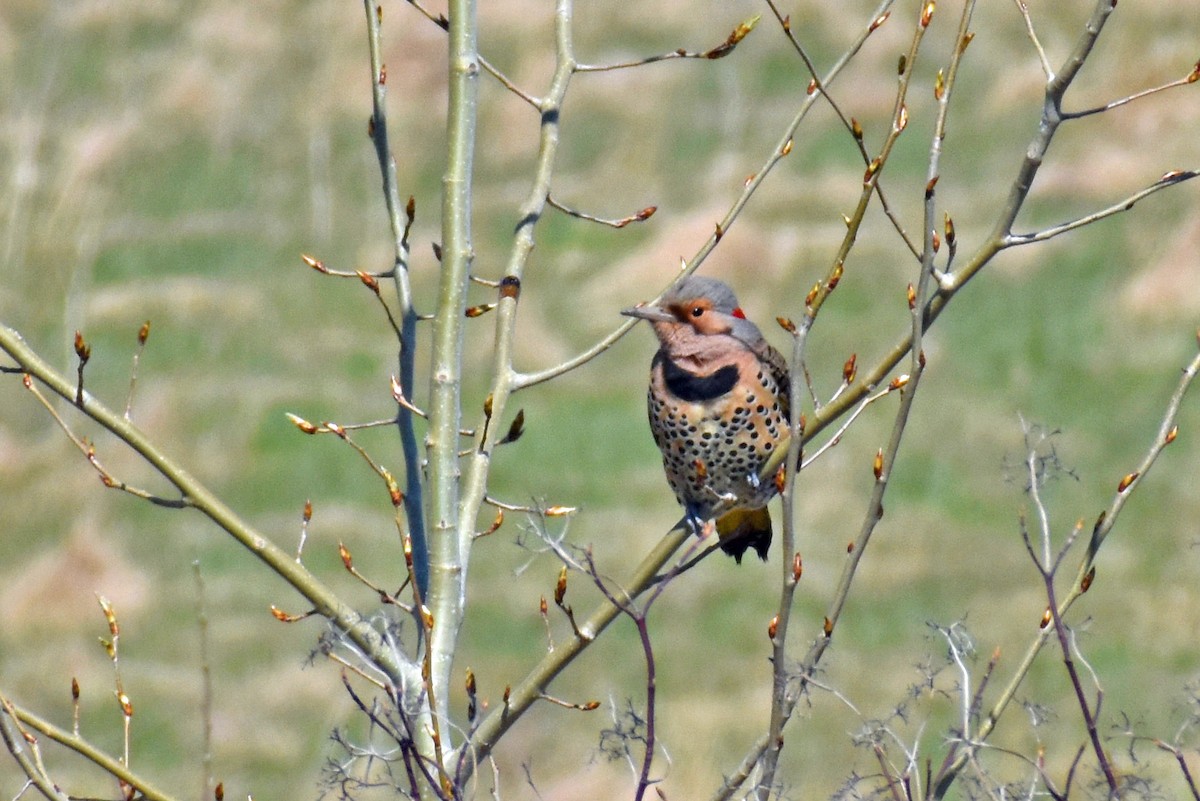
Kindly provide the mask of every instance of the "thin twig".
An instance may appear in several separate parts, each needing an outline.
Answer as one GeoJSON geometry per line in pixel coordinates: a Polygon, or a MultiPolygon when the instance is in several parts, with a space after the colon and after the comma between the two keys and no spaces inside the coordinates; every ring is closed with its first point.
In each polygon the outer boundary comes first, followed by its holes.
{"type": "Polygon", "coordinates": [[[1200,62],[1197,63],[1190,73],[1182,78],[1176,79],[1154,87],[1140,91],[1097,107],[1075,112],[1063,112],[1063,119],[1074,119],[1105,112],[1110,110],[1169,89],[1196,83],[1200,76],[1200,62]]]}
{"type": "Polygon", "coordinates": [[[804,470],[820,458],[826,452],[839,444],[843,435],[868,406],[894,391],[901,389],[907,384],[908,378],[906,374],[896,378],[884,389],[874,394],[864,397],[843,419],[834,433],[821,445],[810,453],[806,453],[800,470],[804,470]]]}
{"type": "Polygon", "coordinates": [[[1179,767],[1186,784],[1194,801],[1200,801],[1200,791],[1189,768],[1183,751],[1179,748],[1161,741],[1155,741],[1155,745],[1159,748],[1173,755],[1179,767]]]}
{"type": "Polygon", "coordinates": [[[1107,207],[1083,216],[1074,220],[1027,234],[1009,234],[1002,239],[1002,247],[1011,247],[1044,241],[1114,215],[1129,211],[1138,201],[1163,189],[1195,178],[1200,172],[1193,170],[1177,170],[1168,173],[1152,184],[1107,207]]]}
{"type": "MultiPolygon", "coordinates": [[[[323,617],[364,650],[395,685],[406,685],[413,668],[419,678],[419,667],[402,662],[400,655],[387,647],[374,627],[294,559],[294,555],[278,547],[263,533],[248,524],[209,489],[181,468],[138,428],[90,395],[86,395],[81,411],[130,447],[188,499],[188,506],[201,512],[312,603],[323,617]]],[[[30,348],[16,331],[0,324],[0,347],[28,374],[65,399],[74,401],[75,388],[69,379],[56,371],[30,348]]]]}
{"type": "Polygon", "coordinates": [[[362,280],[364,276],[377,279],[391,278],[395,270],[373,272],[354,270],[342,270],[331,268],[322,260],[305,253],[301,253],[300,258],[307,266],[324,275],[341,278],[355,278],[362,280]]]}
{"type": "MultiPolygon", "coordinates": [[[[507,89],[526,103],[536,109],[540,107],[541,101],[518,87],[515,83],[489,61],[480,54],[478,63],[507,89]]],[[[427,9],[417,0],[407,0],[407,2],[429,20],[445,31],[449,31],[449,22],[445,16],[440,14],[435,15],[427,9]]]]}
{"type": "MultiPolygon", "coordinates": [[[[96,456],[94,446],[86,440],[76,435],[54,406],[41,392],[27,373],[23,380],[24,386],[31,392],[71,441],[84,455],[88,462],[97,473],[105,487],[118,490],[161,507],[178,509],[190,506],[190,501],[186,496],[175,499],[162,497],[140,488],[128,484],[108,471],[96,456]]],[[[124,420],[130,421],[127,415],[124,420]]]]}
{"type": "Polygon", "coordinates": [[[207,594],[199,560],[193,560],[192,564],[196,602],[196,614],[201,692],[200,712],[202,735],[201,769],[202,797],[207,798],[212,796],[214,786],[213,761],[213,691],[209,644],[209,622],[207,608],[207,594]]]}
{"type": "MultiPolygon", "coordinates": [[[[1138,466],[1137,481],[1119,488],[1107,510],[1102,514],[1094,527],[1076,578],[1068,593],[1059,601],[1051,614],[1061,618],[1080,597],[1090,588],[1095,557],[1132,492],[1145,477],[1165,447],[1174,440],[1178,413],[1183,400],[1200,369],[1200,352],[1189,363],[1168,403],[1154,441],[1138,466]]],[[[1005,687],[1001,691],[977,729],[977,739],[982,742],[991,734],[1007,707],[1014,699],[1042,648],[1056,627],[1044,626],[1035,636],[1005,687]]],[[[960,754],[943,766],[935,780],[933,799],[943,798],[956,777],[966,763],[968,756],[960,754]]]]}
{"type": "Polygon", "coordinates": [[[1054,74],[1044,49],[1037,35],[1033,25],[1026,0],[1014,0],[1017,7],[1024,21],[1027,34],[1038,55],[1043,72],[1048,82],[1054,78],[1054,74]]]}
{"type": "MultiPolygon", "coordinates": [[[[875,481],[864,519],[827,610],[821,635],[811,646],[801,663],[801,675],[810,675],[824,654],[845,603],[860,560],[882,515],[882,501],[907,422],[924,363],[920,342],[925,323],[921,313],[922,303],[919,299],[912,322],[912,362],[887,446],[876,458],[874,467],[875,481]]],[[[824,301],[836,286],[842,275],[842,267],[853,243],[875,185],[897,139],[905,127],[907,93],[917,56],[931,17],[932,5],[922,7],[906,56],[893,107],[893,125],[879,152],[868,167],[859,201],[827,279],[806,297],[805,315],[798,329],[793,356],[793,373],[803,359],[804,342],[824,301]]],[[[785,667],[786,639],[796,576],[787,558],[780,602],[773,624],[777,626],[773,644],[774,686],[770,721],[766,738],[768,744],[759,761],[755,795],[758,801],[766,801],[774,784],[776,771],[783,744],[783,730],[794,709],[799,690],[789,690],[785,667]]],[[[926,190],[926,231],[918,298],[923,298],[920,287],[927,283],[933,259],[932,230],[928,223],[931,213],[932,193],[926,190]]],[[[794,539],[794,522],[789,501],[789,493],[785,487],[785,557],[789,556],[786,541],[794,539]]],[[[941,128],[937,126],[930,158],[930,172],[936,175],[941,128]]],[[[799,465],[799,447],[795,436],[788,455],[794,454],[794,465],[799,465]]],[[[966,26],[974,3],[968,2],[964,7],[962,27],[966,26]]],[[[800,376],[793,375],[793,396],[798,396],[800,376]]],[[[943,108],[948,99],[951,82],[942,98],[943,108]]],[[[955,64],[963,52],[960,48],[955,50],[955,64]]],[[[788,476],[794,477],[794,466],[788,476]]]]}
{"type": "MultiPolygon", "coordinates": [[[[715,227],[715,231],[685,264],[683,274],[689,274],[697,269],[714,249],[719,241],[738,218],[750,199],[781,160],[792,152],[794,134],[819,98],[816,94],[809,94],[805,98],[760,168],[745,182],[741,193],[715,227]]],[[[531,373],[516,373],[511,380],[512,392],[545,382],[588,363],[622,338],[637,321],[630,319],[621,323],[611,332],[581,353],[557,365],[531,373]]],[[[822,78],[822,85],[828,87],[833,83],[853,57],[858,53],[874,29],[868,25],[862,28],[860,34],[822,78]]],[[[883,0],[871,19],[878,19],[895,0],[883,0]]],[[[675,275],[672,283],[680,277],[675,275]]]]}
{"type": "Polygon", "coordinates": [[[623,228],[633,223],[648,220],[657,210],[657,206],[648,206],[640,211],[622,218],[613,219],[603,218],[574,209],[554,199],[552,195],[547,195],[547,204],[569,216],[619,229],[623,228]]]}
{"type": "Polygon", "coordinates": [[[150,331],[150,323],[147,319],[140,328],[137,337],[137,346],[133,355],[129,386],[129,390],[125,407],[124,415],[127,420],[132,419],[132,412],[140,362],[150,331]]]}
{"type": "Polygon", "coordinates": [[[35,788],[50,801],[69,801],[69,796],[60,790],[56,782],[49,776],[42,759],[40,745],[36,737],[23,726],[16,716],[14,709],[8,699],[0,694],[0,739],[4,740],[5,745],[27,778],[26,784],[13,800],[19,799],[26,789],[35,788]]]}
{"type": "MultiPolygon", "coordinates": [[[[12,719],[72,751],[91,762],[105,772],[136,790],[147,801],[176,801],[176,797],[162,791],[146,778],[134,772],[124,763],[112,757],[85,739],[64,730],[35,714],[15,704],[0,692],[0,716],[7,715],[12,719]]],[[[60,799],[64,797],[60,792],[46,796],[50,798],[60,799]]],[[[0,728],[4,727],[0,719],[0,728]]]]}
{"type": "MultiPolygon", "coordinates": [[[[572,0],[557,0],[554,14],[556,64],[547,92],[538,105],[541,120],[538,150],[533,180],[518,212],[518,220],[503,277],[498,287],[497,307],[493,313],[496,333],[490,369],[491,380],[483,417],[477,426],[475,448],[460,462],[456,456],[454,463],[445,465],[459,481],[460,497],[445,519],[457,521],[457,529],[443,533],[446,547],[454,549],[455,557],[446,563],[455,565],[459,572],[454,575],[458,604],[448,610],[460,623],[469,562],[465,560],[475,536],[475,522],[486,495],[492,452],[505,433],[501,428],[487,425],[491,419],[504,419],[505,408],[518,383],[512,367],[516,323],[524,272],[535,244],[535,228],[544,213],[559,142],[561,109],[568,87],[577,67],[572,36],[572,0]]],[[[495,724],[506,730],[512,719],[512,704],[507,704],[487,715],[462,748],[472,750],[474,758],[467,770],[489,755],[491,743],[486,740],[488,734],[498,734],[495,724]]],[[[526,709],[542,688],[523,683],[518,702],[526,709]]],[[[449,638],[441,644],[448,662],[453,653],[455,630],[446,632],[449,638]]],[[[587,634],[572,641],[578,643],[589,642],[587,634]]],[[[562,646],[555,652],[569,650],[562,646]]]]}
{"type": "Polygon", "coordinates": [[[1051,611],[1053,630],[1057,636],[1062,655],[1062,661],[1067,673],[1084,721],[1086,732],[1099,767],[1109,788],[1110,797],[1117,792],[1118,783],[1108,756],[1101,741],[1094,711],[1088,701],[1072,655],[1066,627],[1059,609],[1054,586],[1055,570],[1042,568],[1049,610],[1051,611]]]}
{"type": "Polygon", "coordinates": [[[759,17],[755,16],[737,25],[724,42],[714,47],[701,51],[689,51],[682,48],[666,53],[621,62],[602,65],[580,64],[576,67],[580,73],[610,71],[635,68],[667,60],[684,59],[693,59],[716,60],[729,55],[757,24],[759,17]]]}
{"type": "MultiPolygon", "coordinates": [[[[766,0],[768,5],[793,48],[801,59],[810,77],[810,91],[818,92],[826,100],[846,131],[850,132],[864,165],[869,165],[871,158],[864,144],[862,128],[856,120],[847,116],[840,106],[830,94],[811,57],[795,36],[789,17],[783,14],[774,0],[766,0]]],[[[919,260],[920,252],[918,244],[912,240],[906,228],[900,221],[885,194],[881,178],[873,185],[885,215],[912,255],[919,260]]],[[[872,33],[884,24],[890,16],[889,3],[877,10],[877,14],[868,26],[868,33],[872,33]]]]}

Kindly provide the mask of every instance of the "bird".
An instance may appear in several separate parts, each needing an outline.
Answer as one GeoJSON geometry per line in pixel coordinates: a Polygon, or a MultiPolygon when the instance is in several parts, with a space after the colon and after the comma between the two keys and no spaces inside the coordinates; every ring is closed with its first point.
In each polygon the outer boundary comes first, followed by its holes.
{"type": "Polygon", "coordinates": [[[621,314],[650,322],[660,344],[652,360],[647,400],[650,429],[661,454],[668,483],[685,512],[683,522],[698,536],[716,512],[715,526],[721,548],[739,563],[750,548],[765,562],[773,534],[767,504],[778,491],[774,480],[759,475],[772,452],[785,444],[789,428],[791,384],[786,360],[744,314],[730,285],[714,278],[691,275],[682,279],[656,303],[622,310],[621,314]]]}

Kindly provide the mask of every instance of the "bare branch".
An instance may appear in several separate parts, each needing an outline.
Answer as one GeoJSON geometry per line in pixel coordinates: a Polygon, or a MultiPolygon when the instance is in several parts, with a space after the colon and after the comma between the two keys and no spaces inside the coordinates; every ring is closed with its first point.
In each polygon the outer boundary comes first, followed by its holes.
{"type": "Polygon", "coordinates": [[[595,216],[569,207],[555,200],[552,196],[547,195],[547,203],[551,206],[569,216],[619,229],[623,228],[632,223],[646,221],[657,211],[657,206],[649,206],[634,214],[619,219],[608,219],[595,216]]]}
{"type": "MultiPolygon", "coordinates": [[[[110,775],[133,788],[148,801],[176,801],[176,797],[163,792],[147,779],[129,769],[125,763],[110,756],[88,741],[57,726],[12,702],[5,694],[0,693],[0,716],[5,716],[18,724],[42,735],[83,757],[110,775]]],[[[48,798],[61,799],[65,796],[60,793],[47,794],[48,798]]],[[[0,717],[0,729],[4,729],[7,742],[7,726],[0,717]]],[[[28,734],[24,739],[27,743],[31,740],[28,734]]]]}
{"type": "Polygon", "coordinates": [[[1114,215],[1131,210],[1138,201],[1163,189],[1195,178],[1200,172],[1193,170],[1176,170],[1165,174],[1156,182],[1116,203],[1105,208],[1071,221],[1028,234],[1008,234],[1002,241],[1002,247],[1018,246],[1047,240],[1114,215]]]}
{"type": "MultiPolygon", "coordinates": [[[[1052,620],[1062,618],[1070,608],[1091,587],[1095,555],[1112,529],[1113,523],[1136,485],[1130,485],[1117,492],[1109,508],[1100,517],[1093,529],[1091,539],[1074,583],[1065,597],[1055,603],[1050,613],[1052,620]]],[[[1049,636],[1057,631],[1057,626],[1046,625],[1041,628],[1030,644],[1008,683],[1000,693],[977,730],[977,739],[982,742],[990,735],[1007,707],[1012,701],[1049,636]]],[[[1200,353],[1196,354],[1185,368],[1181,379],[1170,399],[1155,439],[1139,466],[1138,472],[1142,478],[1153,465],[1164,448],[1174,440],[1175,422],[1184,397],[1200,369],[1200,353]]],[[[967,756],[961,754],[943,766],[935,780],[933,799],[943,798],[954,780],[967,762],[967,756]]]]}
{"type": "MultiPolygon", "coordinates": [[[[507,89],[529,105],[536,109],[540,108],[541,100],[529,94],[520,88],[481,54],[478,63],[507,89]]],[[[447,18],[442,14],[435,15],[427,9],[417,0],[408,0],[406,1],[429,20],[445,31],[449,31],[450,24],[447,18]]]]}
{"type": "Polygon", "coordinates": [[[1017,7],[1025,23],[1027,34],[1038,55],[1042,70],[1048,82],[1054,78],[1054,73],[1041,43],[1036,34],[1029,12],[1026,0],[1014,0],[1017,7]]]}
{"type": "Polygon", "coordinates": [[[635,68],[662,61],[677,59],[699,59],[716,60],[729,55],[735,48],[754,28],[759,20],[757,15],[744,21],[735,27],[723,43],[703,51],[689,51],[683,48],[663,54],[622,62],[604,65],[579,64],[576,68],[578,72],[599,72],[635,68]]]}
{"type": "MultiPolygon", "coordinates": [[[[265,535],[244,521],[209,489],[181,468],[139,429],[90,395],[85,394],[81,411],[117,437],[135,451],[188,499],[188,506],[199,511],[232,536],[236,541],[309,600],[335,627],[343,631],[372,658],[397,686],[402,685],[411,674],[395,652],[387,648],[373,627],[285,551],[278,547],[265,535]]],[[[33,351],[15,331],[0,324],[0,347],[27,373],[67,400],[74,401],[75,388],[71,382],[53,369],[33,351]]]]}
{"type": "MultiPolygon", "coordinates": [[[[364,0],[372,90],[372,112],[370,129],[382,180],[382,190],[393,239],[394,263],[390,272],[399,308],[400,323],[398,327],[389,307],[380,299],[398,340],[398,385],[411,388],[415,385],[416,325],[421,318],[415,307],[410,280],[410,235],[416,212],[416,201],[411,195],[402,205],[395,159],[390,150],[386,104],[386,69],[382,59],[382,5],[376,5],[374,0],[364,0]]],[[[422,453],[419,447],[411,410],[402,405],[395,420],[401,443],[405,467],[405,493],[409,499],[403,510],[416,555],[414,567],[415,582],[422,595],[429,593],[429,547],[427,542],[422,453]]]]}
{"type": "Polygon", "coordinates": [[[1197,62],[1190,73],[1184,77],[1167,82],[1158,86],[1143,90],[1100,106],[1077,112],[1063,112],[1063,119],[1074,119],[1105,112],[1132,102],[1176,87],[1185,86],[1196,82],[1200,77],[1200,62],[1197,62]]]}

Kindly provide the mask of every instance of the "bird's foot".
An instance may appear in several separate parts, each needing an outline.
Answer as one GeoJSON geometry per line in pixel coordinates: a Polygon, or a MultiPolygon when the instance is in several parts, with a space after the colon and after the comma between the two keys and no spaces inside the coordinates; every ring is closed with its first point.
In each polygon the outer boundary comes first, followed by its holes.
{"type": "Polygon", "coordinates": [[[696,508],[689,506],[686,511],[683,521],[687,526],[690,532],[699,539],[703,539],[715,533],[715,521],[700,511],[696,508]]]}

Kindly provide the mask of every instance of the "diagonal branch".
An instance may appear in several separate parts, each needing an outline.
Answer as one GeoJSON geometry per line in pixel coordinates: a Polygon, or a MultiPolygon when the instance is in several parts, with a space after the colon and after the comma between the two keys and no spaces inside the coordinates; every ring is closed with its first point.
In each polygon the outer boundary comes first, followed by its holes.
{"type": "MultiPolygon", "coordinates": [[[[715,231],[684,266],[683,274],[689,274],[695,271],[715,248],[724,234],[737,219],[747,204],[779,162],[792,152],[795,132],[819,99],[818,92],[807,95],[758,170],[745,183],[741,193],[715,227],[715,231]]],[[[612,346],[632,328],[637,320],[626,320],[590,348],[560,364],[531,373],[516,373],[511,382],[514,391],[539,384],[571,371],[587,363],[612,346]]],[[[833,83],[851,60],[861,49],[877,26],[872,23],[863,26],[855,40],[821,79],[821,86],[828,87],[833,83]]],[[[871,17],[872,21],[879,19],[885,10],[893,4],[894,0],[883,0],[871,17]]],[[[672,284],[682,276],[677,275],[672,278],[672,284]]]]}
{"type": "MultiPolygon", "coordinates": [[[[1188,364],[1168,403],[1154,440],[1135,471],[1122,480],[1108,509],[1102,512],[1093,529],[1086,553],[1074,583],[1068,592],[1056,605],[1050,614],[1062,617],[1081,596],[1091,588],[1095,557],[1128,499],[1162,452],[1175,438],[1176,422],[1183,400],[1200,370],[1200,352],[1188,364]]],[[[1041,628],[1030,644],[1008,683],[998,696],[977,730],[976,740],[981,743],[990,735],[1031,669],[1035,659],[1055,629],[1052,625],[1041,628]]],[[[962,754],[945,766],[934,779],[934,799],[942,798],[970,758],[970,752],[962,754]]]]}
{"type": "Polygon", "coordinates": [[[1143,98],[1177,87],[1196,83],[1200,78],[1200,62],[1197,62],[1189,74],[1185,76],[1154,87],[1142,90],[1099,106],[1075,112],[1063,112],[1064,119],[1074,119],[1105,112],[1143,98]]]}
{"type": "Polygon", "coordinates": [[[1044,241],[1117,214],[1131,210],[1138,201],[1163,189],[1195,178],[1200,172],[1193,170],[1176,170],[1167,173],[1154,183],[1109,206],[1071,221],[1026,234],[1010,234],[1003,239],[1003,247],[1016,246],[1044,241]]]}
{"type": "MultiPolygon", "coordinates": [[[[108,774],[137,790],[139,798],[143,798],[147,801],[176,801],[176,797],[159,790],[153,783],[131,770],[120,760],[114,758],[82,737],[60,728],[33,713],[14,704],[4,695],[0,693],[0,728],[4,728],[6,741],[8,737],[7,727],[1,717],[9,716],[23,727],[27,727],[60,744],[90,761],[108,774]]],[[[64,798],[61,792],[46,796],[52,798],[64,798]]],[[[39,789],[45,791],[39,781],[39,789]]]]}
{"type": "MultiPolygon", "coordinates": [[[[357,612],[286,552],[244,520],[203,484],[179,466],[136,426],[84,391],[80,410],[133,449],[180,492],[189,507],[200,511],[313,604],[316,610],[369,656],[397,687],[405,686],[407,681],[420,678],[416,666],[403,661],[401,655],[388,647],[375,629],[357,612]]],[[[75,402],[75,385],[38,356],[13,329],[0,324],[0,347],[27,373],[64,399],[75,402]]]]}

